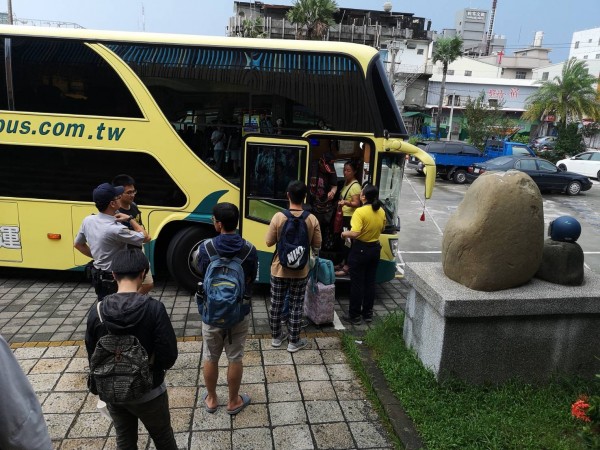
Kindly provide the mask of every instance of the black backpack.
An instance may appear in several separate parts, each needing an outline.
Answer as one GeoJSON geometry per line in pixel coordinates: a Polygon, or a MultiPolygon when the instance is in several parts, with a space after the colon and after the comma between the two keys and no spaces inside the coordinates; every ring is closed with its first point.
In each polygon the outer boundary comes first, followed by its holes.
{"type": "Polygon", "coordinates": [[[146,350],[134,335],[119,335],[111,334],[101,316],[100,307],[101,302],[97,302],[97,309],[99,320],[107,328],[108,334],[100,338],[90,360],[90,371],[88,379],[88,388],[94,394],[99,396],[101,400],[107,403],[119,403],[137,400],[152,389],[153,379],[146,350]]]}
{"type": "Polygon", "coordinates": [[[282,228],[281,235],[277,244],[277,252],[281,265],[286,268],[294,270],[300,270],[304,268],[308,262],[310,254],[309,247],[310,243],[309,241],[308,228],[306,224],[306,218],[311,214],[307,211],[303,211],[301,215],[297,217],[292,214],[289,210],[284,210],[283,212],[287,219],[282,228]]]}

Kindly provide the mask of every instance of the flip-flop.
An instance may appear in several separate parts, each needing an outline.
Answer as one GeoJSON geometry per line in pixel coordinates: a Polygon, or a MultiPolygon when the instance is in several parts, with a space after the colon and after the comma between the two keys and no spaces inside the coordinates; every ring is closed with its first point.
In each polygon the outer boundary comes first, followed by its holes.
{"type": "Polygon", "coordinates": [[[241,412],[247,405],[251,403],[251,398],[246,394],[241,394],[239,395],[243,402],[242,405],[233,410],[227,410],[227,414],[231,415],[235,415],[241,412]]]}
{"type": "Polygon", "coordinates": [[[218,408],[218,406],[213,408],[208,407],[208,406],[206,403],[206,399],[208,395],[208,392],[204,392],[203,396],[202,394],[202,399],[204,403],[205,411],[211,414],[212,414],[216,412],[218,408]]]}

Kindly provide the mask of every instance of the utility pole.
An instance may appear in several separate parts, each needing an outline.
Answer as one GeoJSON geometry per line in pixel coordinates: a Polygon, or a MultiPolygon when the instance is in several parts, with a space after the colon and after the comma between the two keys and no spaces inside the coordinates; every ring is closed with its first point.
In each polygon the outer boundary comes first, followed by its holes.
{"type": "Polygon", "coordinates": [[[8,24],[11,25],[13,24],[12,2],[12,0],[7,0],[7,10],[8,20],[8,24]]]}
{"type": "Polygon", "coordinates": [[[447,141],[451,141],[452,129],[453,113],[455,101],[455,92],[453,92],[452,96],[452,100],[450,113],[449,120],[447,137],[447,141]]]}

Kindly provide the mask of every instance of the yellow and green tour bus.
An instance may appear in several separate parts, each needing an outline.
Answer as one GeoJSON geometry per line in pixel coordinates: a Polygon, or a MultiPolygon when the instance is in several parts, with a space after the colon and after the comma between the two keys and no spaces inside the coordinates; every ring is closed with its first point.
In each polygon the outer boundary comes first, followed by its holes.
{"type": "Polygon", "coordinates": [[[194,290],[198,279],[192,263],[197,243],[215,234],[210,217],[215,203],[228,200],[241,208],[240,233],[259,249],[259,281],[268,282],[272,251],[264,243],[268,223],[275,212],[286,206],[285,187],[290,179],[307,181],[310,165],[325,153],[332,153],[340,182],[344,162],[353,158],[361,162],[360,181],[378,185],[389,223],[381,238],[382,248],[377,280],[390,280],[395,274],[400,189],[406,154],[414,154],[428,166],[425,196],[430,197],[436,172],[433,160],[420,149],[406,142],[407,134],[385,74],[383,63],[375,48],[347,43],[254,39],[6,26],[0,28],[0,266],[66,270],[81,270],[89,260],[73,248],[73,239],[84,217],[96,211],[90,197],[94,187],[124,172],[135,178],[143,221],[153,240],[145,248],[155,271],[167,270],[181,287],[194,290]],[[226,136],[220,156],[213,149],[211,139],[217,129],[226,136]]]}

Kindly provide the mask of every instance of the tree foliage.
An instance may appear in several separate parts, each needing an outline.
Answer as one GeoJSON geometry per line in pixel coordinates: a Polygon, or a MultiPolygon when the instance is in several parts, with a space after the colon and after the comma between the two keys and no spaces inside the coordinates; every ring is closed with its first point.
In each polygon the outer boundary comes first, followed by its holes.
{"type": "Polygon", "coordinates": [[[293,24],[298,24],[300,28],[298,32],[300,37],[304,37],[303,32],[306,26],[306,39],[312,40],[317,39],[322,39],[329,27],[335,23],[333,19],[333,14],[338,10],[338,6],[335,0],[295,0],[291,9],[287,13],[285,18],[293,24]]]}
{"type": "Polygon", "coordinates": [[[529,120],[537,120],[546,115],[556,115],[559,123],[564,128],[568,122],[580,121],[586,116],[595,119],[600,119],[600,105],[594,85],[599,79],[589,74],[585,61],[572,58],[563,66],[561,76],[557,76],[550,80],[541,83],[540,88],[526,99],[526,110],[522,117],[529,120]]]}
{"type": "Polygon", "coordinates": [[[266,36],[264,28],[264,24],[261,17],[257,17],[254,19],[250,18],[248,19],[244,19],[242,23],[243,33],[243,37],[258,38],[265,38],[266,36]]]}
{"type": "Polygon", "coordinates": [[[464,127],[468,134],[470,142],[477,147],[483,149],[485,144],[485,140],[493,136],[503,138],[515,132],[517,127],[517,122],[507,117],[502,110],[502,104],[500,103],[496,106],[489,106],[486,100],[485,93],[486,92],[482,91],[475,99],[468,97],[465,105],[465,109],[463,113],[464,127]]]}
{"type": "Polygon", "coordinates": [[[439,139],[441,113],[445,91],[446,78],[449,64],[459,58],[462,54],[462,47],[463,41],[458,35],[450,38],[440,38],[435,41],[432,56],[433,63],[441,62],[443,73],[438,106],[438,113],[436,119],[436,135],[439,139]]]}

